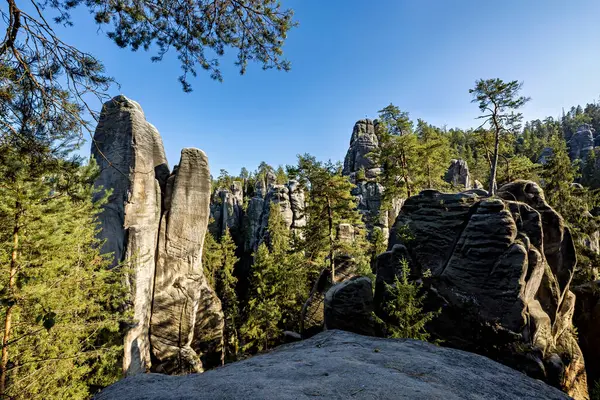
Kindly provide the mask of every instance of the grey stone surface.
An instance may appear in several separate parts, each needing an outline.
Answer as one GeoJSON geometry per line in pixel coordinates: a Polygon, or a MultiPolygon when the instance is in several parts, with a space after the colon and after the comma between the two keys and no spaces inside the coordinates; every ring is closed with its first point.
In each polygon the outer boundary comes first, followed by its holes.
{"type": "Polygon", "coordinates": [[[169,207],[163,215],[159,235],[153,305],[150,332],[152,351],[158,362],[153,370],[170,373],[201,372],[203,369],[198,348],[192,348],[192,341],[203,332],[195,332],[199,320],[207,319],[216,321],[203,329],[214,331],[214,336],[222,336],[223,322],[220,303],[209,286],[203,272],[201,258],[203,245],[208,223],[211,183],[207,157],[200,149],[187,148],[182,150],[180,163],[174,178],[170,197],[168,201],[169,207]],[[207,302],[213,305],[199,307],[207,302]]]}
{"type": "Polygon", "coordinates": [[[219,188],[214,191],[211,198],[210,209],[210,216],[213,220],[215,234],[220,237],[225,233],[226,229],[229,229],[237,243],[238,239],[237,235],[241,232],[243,222],[244,210],[243,212],[244,196],[242,182],[234,181],[230,188],[219,188]]]}
{"type": "Polygon", "coordinates": [[[124,369],[128,375],[143,372],[150,368],[150,348],[148,334],[155,269],[155,254],[161,211],[161,189],[166,183],[169,172],[161,138],[154,126],[147,122],[139,104],[121,95],[105,103],[95,133],[92,154],[100,168],[100,174],[94,185],[108,189],[112,189],[112,193],[100,216],[101,229],[100,238],[106,240],[103,249],[103,253],[113,253],[113,266],[127,258],[131,271],[126,280],[130,294],[129,302],[133,310],[133,324],[127,332],[124,342],[124,369]]]}
{"type": "Polygon", "coordinates": [[[286,185],[270,185],[269,189],[264,198],[257,195],[250,200],[244,222],[245,226],[244,250],[247,252],[254,252],[258,247],[268,236],[268,221],[272,204],[279,204],[280,210],[288,228],[295,234],[300,235],[302,227],[306,226],[306,217],[304,211],[306,205],[304,191],[301,185],[295,180],[290,180],[286,185]]]}
{"type": "Polygon", "coordinates": [[[572,160],[581,159],[585,159],[590,151],[594,148],[594,131],[590,124],[582,124],[573,135],[568,142],[569,155],[572,160]]]}
{"type": "MultiPolygon", "coordinates": [[[[430,326],[431,330],[449,345],[486,355],[560,387],[575,398],[587,399],[587,386],[583,358],[572,329],[574,298],[569,286],[576,262],[573,240],[561,217],[545,202],[542,190],[534,182],[516,181],[499,188],[498,198],[489,198],[482,192],[474,190],[456,194],[445,194],[430,189],[407,199],[390,235],[389,251],[378,257],[375,301],[384,303],[386,296],[382,282],[391,283],[394,276],[399,274],[399,258],[408,258],[413,278],[418,279],[430,271],[431,277],[424,280],[432,302],[442,309],[442,314],[430,326]],[[561,375],[551,375],[545,366],[554,367],[557,352],[561,358],[564,368],[561,375]],[[561,376],[561,382],[551,381],[557,376],[561,376]]],[[[380,312],[382,307],[376,303],[376,307],[380,312]]]]}
{"type": "Polygon", "coordinates": [[[383,194],[386,188],[375,180],[382,172],[382,168],[374,163],[368,154],[377,150],[379,146],[376,127],[378,123],[367,119],[358,121],[354,127],[349,147],[344,162],[343,175],[349,177],[350,181],[356,185],[351,193],[356,197],[359,211],[370,235],[376,229],[380,230],[387,241],[389,234],[389,229],[395,220],[402,205],[403,199],[396,199],[390,210],[386,212],[380,211],[383,194]],[[364,177],[361,175],[364,170],[364,177]]]}
{"type": "Polygon", "coordinates": [[[466,161],[461,159],[452,159],[449,167],[445,177],[446,182],[450,183],[454,187],[460,187],[466,189],[470,189],[472,185],[471,178],[469,171],[468,165],[466,161]]]}
{"type": "Polygon", "coordinates": [[[378,167],[373,162],[368,155],[372,151],[377,149],[379,145],[379,141],[376,134],[375,123],[369,119],[364,119],[357,122],[354,127],[351,138],[350,147],[345,157],[343,171],[344,176],[348,176],[352,173],[355,173],[362,169],[366,171],[378,167]]]}
{"type": "Polygon", "coordinates": [[[366,277],[354,277],[331,287],[325,295],[324,304],[324,325],[326,330],[335,329],[339,329],[364,335],[374,336],[375,332],[373,313],[374,309],[373,296],[373,287],[370,279],[366,277]]]}
{"type": "Polygon", "coordinates": [[[147,374],[127,378],[111,386],[96,396],[95,400],[181,400],[270,399],[295,400],[320,398],[327,399],[401,399],[480,400],[487,399],[504,400],[523,399],[556,400],[569,398],[563,392],[482,356],[413,340],[379,339],[336,330],[324,332],[310,339],[280,347],[267,354],[261,355],[198,375],[174,376],[147,374]]]}

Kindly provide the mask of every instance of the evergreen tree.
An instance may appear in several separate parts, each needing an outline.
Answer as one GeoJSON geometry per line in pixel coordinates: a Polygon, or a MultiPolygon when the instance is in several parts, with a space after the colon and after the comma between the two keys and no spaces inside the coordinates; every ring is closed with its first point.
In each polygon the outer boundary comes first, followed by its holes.
{"type": "Polygon", "coordinates": [[[222,246],[217,241],[211,232],[207,231],[205,237],[203,246],[202,259],[203,270],[209,284],[212,288],[216,288],[217,277],[222,267],[223,254],[222,253],[222,246]]]}
{"type": "Polygon", "coordinates": [[[369,155],[377,164],[383,166],[383,172],[379,178],[381,184],[386,188],[382,201],[382,209],[389,209],[395,199],[409,197],[414,194],[416,182],[422,178],[419,158],[421,154],[417,136],[412,131],[412,123],[408,118],[408,113],[402,111],[397,107],[391,104],[380,111],[379,123],[377,127],[377,133],[379,140],[379,149],[369,155]]]}
{"type": "Polygon", "coordinates": [[[530,99],[518,95],[522,85],[516,81],[506,83],[499,79],[490,79],[486,80],[477,80],[475,88],[468,90],[474,97],[472,102],[478,103],[481,111],[484,114],[478,118],[484,119],[484,124],[489,123],[494,134],[494,147],[490,170],[489,189],[490,194],[494,196],[496,189],[496,178],[500,145],[501,135],[517,129],[519,123],[522,118],[521,113],[516,113],[513,111],[520,108],[530,99]]]}
{"type": "Polygon", "coordinates": [[[439,129],[434,127],[419,119],[417,123],[416,133],[418,137],[419,146],[417,151],[420,161],[422,182],[421,186],[428,188],[434,188],[441,189],[447,185],[443,179],[448,167],[450,160],[450,149],[448,141],[446,137],[439,129]]]}
{"type": "Polygon", "coordinates": [[[306,209],[307,223],[303,230],[303,241],[301,247],[309,264],[309,268],[312,278],[316,278],[326,266],[330,269],[333,282],[335,275],[335,259],[337,254],[344,254],[354,257],[360,269],[367,270],[368,262],[365,258],[368,249],[361,217],[356,208],[356,198],[350,193],[353,187],[348,178],[342,175],[340,165],[319,162],[313,157],[308,155],[298,157],[298,174],[307,189],[309,189],[306,209]],[[347,243],[337,237],[338,226],[343,223],[348,223],[358,228],[352,243],[347,243]]]}
{"type": "Polygon", "coordinates": [[[292,251],[290,244],[290,233],[281,213],[280,206],[275,203],[270,206],[268,226],[268,243],[262,243],[254,255],[254,261],[251,271],[251,296],[245,311],[246,319],[240,330],[244,345],[244,350],[262,351],[280,343],[282,333],[284,329],[298,330],[299,325],[299,318],[302,301],[307,293],[307,285],[306,271],[303,265],[301,255],[292,251]]]}
{"type": "Polygon", "coordinates": [[[237,279],[234,274],[234,268],[239,259],[235,256],[236,246],[228,229],[227,229],[221,240],[220,246],[221,264],[216,285],[216,292],[221,301],[225,320],[224,332],[226,359],[228,360],[235,361],[239,353],[239,341],[238,330],[240,323],[239,303],[236,292],[237,279]]]}
{"type": "Polygon", "coordinates": [[[119,378],[122,347],[118,324],[125,320],[118,307],[125,295],[119,268],[107,270],[108,260],[100,254],[100,244],[96,238],[98,228],[97,217],[102,203],[92,203],[93,186],[91,182],[96,172],[94,165],[82,166],[77,162],[50,158],[47,153],[42,157],[28,152],[16,152],[15,148],[1,147],[0,152],[1,183],[0,188],[0,256],[4,260],[0,278],[0,319],[3,333],[0,387],[0,397],[19,399],[76,399],[87,398],[98,388],[104,387],[119,378]]]}
{"type": "Polygon", "coordinates": [[[275,173],[276,177],[276,183],[279,184],[286,184],[288,181],[288,177],[286,172],[282,166],[280,165],[276,171],[275,173]]]}
{"type": "Polygon", "coordinates": [[[598,163],[596,153],[594,149],[589,151],[589,152],[586,158],[584,159],[581,172],[581,183],[587,187],[592,189],[596,189],[600,188],[600,171],[597,164],[598,163]]]}
{"type": "Polygon", "coordinates": [[[401,278],[395,277],[394,285],[387,285],[389,296],[384,307],[384,312],[387,316],[388,322],[386,326],[388,336],[392,338],[407,338],[421,340],[429,340],[429,335],[425,329],[425,325],[435,317],[437,313],[423,311],[423,303],[425,300],[425,295],[420,293],[421,285],[414,282],[409,281],[408,277],[410,272],[410,269],[406,260],[402,259],[401,265],[402,269],[402,274],[401,278]]]}

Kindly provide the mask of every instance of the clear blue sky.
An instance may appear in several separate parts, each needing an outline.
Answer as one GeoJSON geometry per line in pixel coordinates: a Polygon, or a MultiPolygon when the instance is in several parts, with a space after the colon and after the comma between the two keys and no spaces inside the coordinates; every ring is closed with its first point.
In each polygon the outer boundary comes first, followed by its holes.
{"type": "Polygon", "coordinates": [[[478,111],[468,92],[478,77],[524,80],[524,94],[533,98],[524,110],[526,119],[559,116],[563,107],[591,102],[600,96],[600,0],[515,0],[493,1],[471,0],[283,0],[283,4],[294,9],[299,27],[290,32],[284,51],[293,66],[290,72],[264,71],[257,65],[250,67],[246,75],[240,76],[231,62],[224,61],[225,82],[219,83],[202,74],[192,82],[194,91],[190,94],[183,93],[177,80],[179,69],[174,52],[161,63],[151,63],[149,53],[119,49],[99,31],[85,12],[75,12],[75,27],[58,30],[66,41],[94,54],[104,62],[108,72],[120,82],[121,89],[113,89],[115,95],[120,92],[141,104],[149,121],[155,125],[162,135],[170,165],[177,164],[181,147],[198,147],[207,152],[214,176],[223,168],[236,175],[243,165],[252,170],[263,160],[273,165],[294,163],[298,153],[308,152],[320,159],[344,160],[354,122],[364,117],[375,118],[378,110],[391,102],[409,112],[413,119],[421,118],[435,125],[467,128],[475,125],[478,111]]]}

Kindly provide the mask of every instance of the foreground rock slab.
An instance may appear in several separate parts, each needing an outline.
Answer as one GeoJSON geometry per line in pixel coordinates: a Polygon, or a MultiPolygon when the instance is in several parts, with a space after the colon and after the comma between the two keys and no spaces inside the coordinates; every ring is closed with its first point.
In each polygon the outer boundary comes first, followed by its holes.
{"type": "Polygon", "coordinates": [[[280,347],[272,352],[201,374],[182,376],[167,376],[155,374],[143,374],[127,378],[111,386],[95,397],[96,400],[223,399],[385,399],[568,399],[565,393],[482,356],[413,340],[379,339],[336,330],[324,332],[308,340],[280,347]]]}

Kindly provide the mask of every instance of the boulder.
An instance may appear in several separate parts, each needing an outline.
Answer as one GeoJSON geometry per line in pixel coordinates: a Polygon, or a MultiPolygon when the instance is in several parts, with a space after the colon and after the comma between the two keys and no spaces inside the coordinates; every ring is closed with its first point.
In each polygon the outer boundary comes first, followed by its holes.
{"type": "Polygon", "coordinates": [[[326,330],[331,329],[339,329],[364,335],[373,336],[375,333],[375,324],[373,316],[374,307],[373,298],[373,290],[371,280],[366,277],[354,277],[350,279],[335,285],[330,288],[325,295],[324,304],[324,325],[326,330]]]}
{"type": "Polygon", "coordinates": [[[593,150],[594,146],[594,129],[588,124],[582,124],[573,135],[568,142],[569,154],[571,160],[583,159],[587,158],[589,151],[593,150]]]}
{"type": "Polygon", "coordinates": [[[198,343],[198,338],[206,336],[223,338],[223,318],[220,302],[208,284],[203,272],[201,259],[204,240],[208,225],[211,182],[207,157],[200,149],[187,148],[182,150],[177,172],[169,180],[169,198],[164,202],[169,205],[162,217],[158,242],[156,271],[150,333],[153,354],[157,361],[154,371],[172,373],[203,372],[203,366],[200,357],[204,349],[191,346],[198,343]],[[202,330],[198,332],[198,326],[202,326],[202,330]]]}
{"type": "Polygon", "coordinates": [[[432,310],[442,309],[442,314],[428,325],[428,330],[447,345],[483,354],[556,386],[578,399],[588,399],[584,363],[572,325],[574,297],[569,288],[576,261],[573,240],[561,217],[545,202],[542,190],[534,182],[517,181],[499,188],[498,198],[488,198],[485,191],[474,190],[456,194],[445,194],[430,189],[407,199],[393,227],[387,252],[379,256],[377,264],[376,309],[384,320],[382,303],[386,300],[385,283],[391,283],[400,272],[400,258],[406,258],[411,268],[411,279],[422,279],[429,294],[428,307],[432,310]]]}
{"type": "Polygon", "coordinates": [[[124,342],[124,358],[123,367],[126,374],[142,373],[150,368],[150,347],[148,333],[152,301],[155,270],[155,254],[161,213],[162,193],[169,175],[169,170],[161,138],[156,128],[146,121],[143,110],[137,103],[120,94],[104,104],[94,136],[92,155],[101,169],[94,186],[113,190],[99,217],[101,229],[98,236],[105,241],[102,250],[104,254],[112,253],[112,266],[127,259],[130,272],[125,282],[130,292],[128,303],[133,312],[133,323],[127,330],[124,342]]]}
{"type": "Polygon", "coordinates": [[[107,388],[95,397],[96,400],[109,400],[218,399],[290,399],[298,400],[319,398],[336,399],[442,399],[446,400],[481,399],[510,400],[514,399],[565,400],[570,397],[554,388],[482,356],[414,340],[402,339],[380,339],[332,329],[317,335],[310,339],[282,346],[270,352],[200,374],[184,376],[172,376],[145,374],[127,378],[107,388]]]}
{"type": "Polygon", "coordinates": [[[445,175],[445,181],[449,183],[454,187],[460,187],[466,189],[471,189],[471,179],[467,162],[461,159],[452,159],[449,167],[445,175]]]}

